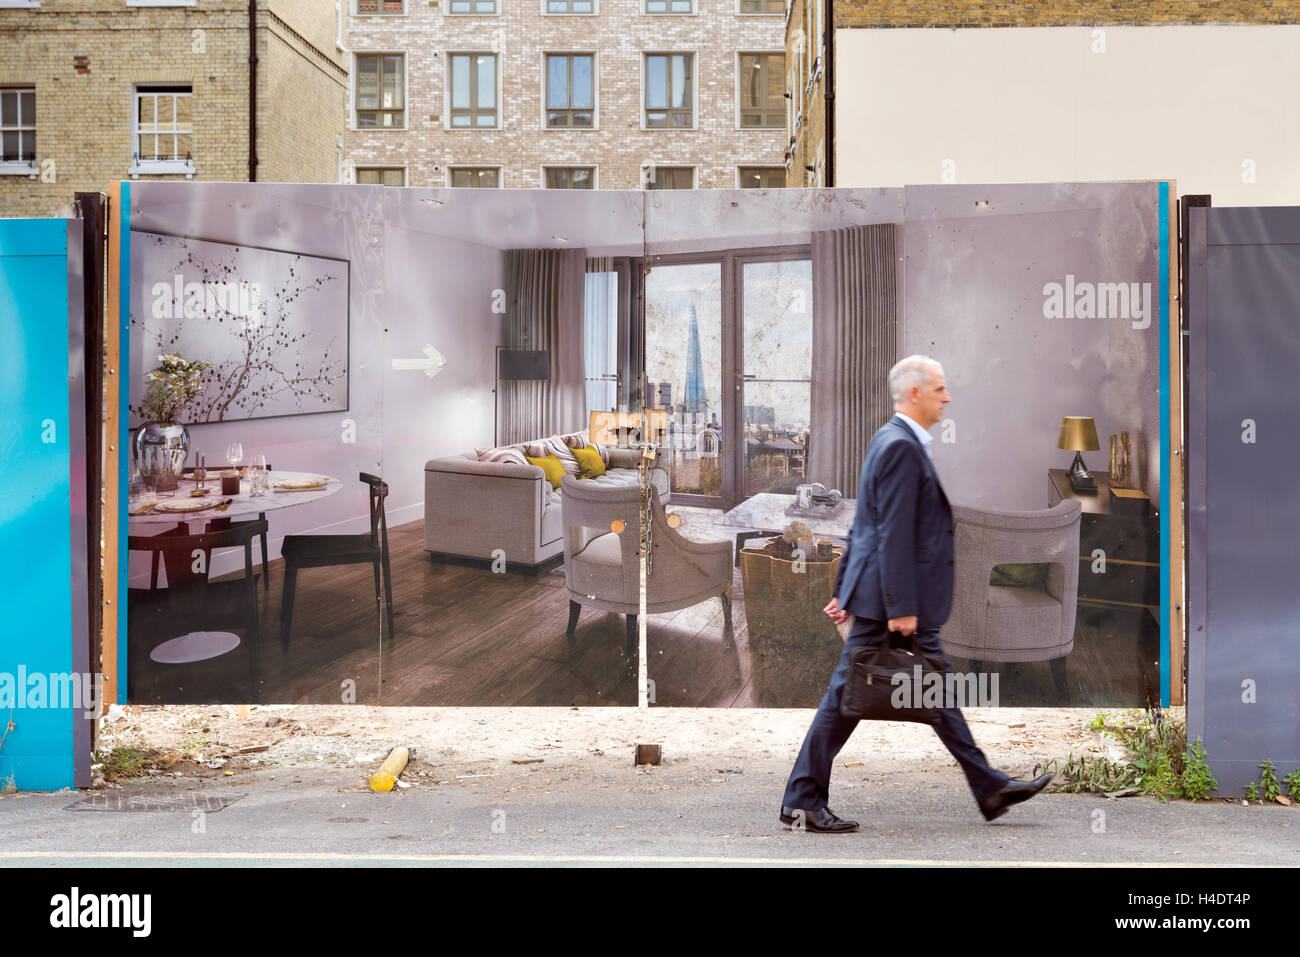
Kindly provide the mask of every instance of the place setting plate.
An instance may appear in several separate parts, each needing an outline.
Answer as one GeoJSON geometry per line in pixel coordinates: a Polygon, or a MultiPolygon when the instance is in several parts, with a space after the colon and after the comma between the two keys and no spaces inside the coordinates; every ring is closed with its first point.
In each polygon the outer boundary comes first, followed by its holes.
{"type": "Polygon", "coordinates": [[[293,479],[277,481],[272,486],[275,491],[280,492],[303,491],[321,490],[327,487],[330,480],[326,477],[315,477],[313,478],[293,479]]]}
{"type": "Polygon", "coordinates": [[[180,499],[161,501],[155,505],[152,511],[170,513],[183,513],[196,512],[215,507],[221,500],[213,498],[202,498],[200,499],[180,499]]]}

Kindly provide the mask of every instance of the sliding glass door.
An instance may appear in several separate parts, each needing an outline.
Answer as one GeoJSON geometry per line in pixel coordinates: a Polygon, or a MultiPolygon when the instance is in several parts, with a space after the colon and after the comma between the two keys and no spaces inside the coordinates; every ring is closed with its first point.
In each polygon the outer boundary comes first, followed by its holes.
{"type": "Polygon", "coordinates": [[[645,406],[668,411],[671,488],[676,502],[727,508],[759,492],[792,492],[805,476],[810,418],[811,335],[811,261],[808,246],[721,251],[709,255],[652,256],[645,280],[645,406]]]}
{"type": "Polygon", "coordinates": [[[722,501],[724,489],[722,434],[727,411],[723,387],[724,325],[723,263],[719,260],[682,262],[657,256],[645,279],[645,407],[668,410],[668,434],[670,481],[675,500],[714,505],[722,501]]]}
{"type": "Polygon", "coordinates": [[[792,494],[798,484],[805,482],[809,435],[812,338],[811,309],[811,260],[801,253],[778,259],[738,259],[736,264],[741,334],[737,397],[743,461],[739,472],[741,498],[764,492],[792,494]]]}

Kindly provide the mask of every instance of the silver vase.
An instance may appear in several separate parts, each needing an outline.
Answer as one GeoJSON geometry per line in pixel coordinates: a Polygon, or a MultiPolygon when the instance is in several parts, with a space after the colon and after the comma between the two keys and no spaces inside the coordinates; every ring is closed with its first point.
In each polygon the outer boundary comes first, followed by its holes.
{"type": "Polygon", "coordinates": [[[189,452],[189,435],[186,426],[176,423],[160,423],[146,422],[137,429],[134,440],[134,460],[146,481],[159,491],[175,490],[189,452]]]}

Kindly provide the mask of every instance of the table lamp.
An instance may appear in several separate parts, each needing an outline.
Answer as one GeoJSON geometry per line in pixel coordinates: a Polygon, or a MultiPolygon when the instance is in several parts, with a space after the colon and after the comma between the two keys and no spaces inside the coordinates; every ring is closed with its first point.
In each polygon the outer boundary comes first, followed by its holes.
{"type": "Polygon", "coordinates": [[[1093,417],[1081,417],[1067,416],[1062,419],[1057,448],[1064,450],[1075,450],[1076,454],[1068,472],[1071,485],[1075,492],[1096,493],[1097,487],[1082,458],[1082,451],[1094,451],[1100,449],[1095,423],[1093,417]]]}
{"type": "Polygon", "coordinates": [[[640,412],[600,411],[591,411],[589,415],[588,437],[592,444],[628,447],[635,441],[640,441],[642,430],[642,418],[640,412]]]}

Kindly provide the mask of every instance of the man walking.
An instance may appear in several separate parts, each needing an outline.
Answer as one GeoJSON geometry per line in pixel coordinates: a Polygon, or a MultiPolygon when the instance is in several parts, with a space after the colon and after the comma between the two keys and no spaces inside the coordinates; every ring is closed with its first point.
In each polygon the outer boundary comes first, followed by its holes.
{"type": "MultiPolygon", "coordinates": [[[[779,819],[785,824],[819,832],[857,831],[859,823],[838,818],[827,806],[831,765],[858,722],[841,716],[839,706],[853,650],[889,640],[889,631],[912,637],[920,652],[940,658],[946,671],[952,668],[938,636],[953,601],[953,523],[951,509],[931,460],[929,428],[939,421],[950,398],[941,365],[931,358],[915,355],[899,361],[888,374],[895,415],[872,436],[861,471],[855,518],[839,568],[834,596],[824,610],[838,625],[855,616],[844,649],[788,780],[779,819]]],[[[1030,782],[1015,781],[989,765],[957,707],[944,707],[934,729],[961,766],[985,820],[993,820],[1013,805],[1038,794],[1052,778],[1047,773],[1030,782]]]]}

